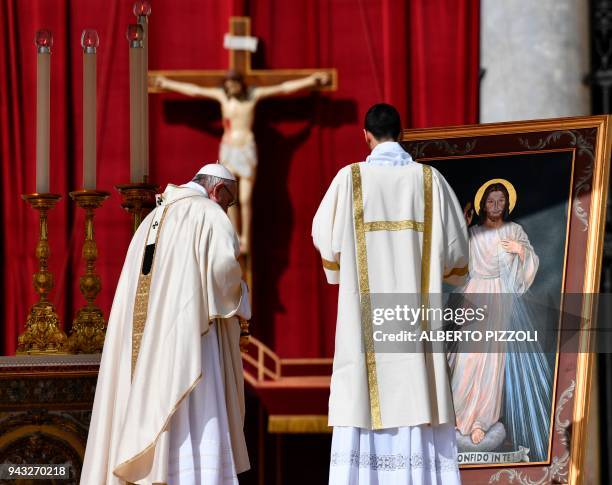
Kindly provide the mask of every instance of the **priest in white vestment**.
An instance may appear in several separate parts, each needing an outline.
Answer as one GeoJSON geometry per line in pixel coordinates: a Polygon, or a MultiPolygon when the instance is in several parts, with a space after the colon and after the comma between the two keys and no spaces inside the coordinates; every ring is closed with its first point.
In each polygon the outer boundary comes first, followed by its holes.
{"type": "Polygon", "coordinates": [[[239,318],[250,319],[250,309],[246,285],[241,278],[238,238],[226,213],[228,206],[235,202],[237,186],[234,176],[220,164],[210,164],[203,167],[192,181],[181,186],[168,185],[157,208],[145,218],[132,239],[118,284],[106,334],[81,479],[82,485],[157,484],[203,485],[238,484],[237,474],[250,467],[243,431],[244,405],[242,364],[239,346],[241,332],[239,318]]]}
{"type": "Polygon", "coordinates": [[[313,221],[313,240],[320,253],[328,283],[339,284],[335,352],[329,406],[329,425],[333,427],[329,484],[334,485],[378,484],[383,485],[460,484],[455,433],[455,418],[446,358],[443,352],[401,353],[378,353],[374,350],[371,304],[371,295],[375,293],[411,294],[419,296],[425,304],[429,295],[441,295],[443,280],[458,285],[466,279],[468,258],[468,237],[464,215],[453,191],[439,172],[432,167],[414,162],[396,141],[400,132],[399,114],[391,105],[378,104],[367,112],[364,130],[366,141],[372,150],[366,161],[344,167],[338,172],[322,201],[313,221]]]}

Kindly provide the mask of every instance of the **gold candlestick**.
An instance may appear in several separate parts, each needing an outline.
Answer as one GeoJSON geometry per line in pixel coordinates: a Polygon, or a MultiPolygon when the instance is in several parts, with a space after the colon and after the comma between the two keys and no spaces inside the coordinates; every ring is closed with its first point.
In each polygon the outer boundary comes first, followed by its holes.
{"type": "Polygon", "coordinates": [[[50,254],[50,247],[48,241],[47,213],[61,199],[60,195],[48,193],[35,193],[22,195],[23,199],[35,209],[39,211],[39,240],[36,247],[36,256],[39,261],[39,269],[33,276],[34,287],[39,296],[39,301],[31,307],[26,323],[24,333],[18,337],[17,354],[36,354],[65,353],[66,335],[59,327],[60,321],[52,303],[48,300],[48,295],[53,287],[53,276],[47,265],[50,254]]]}
{"type": "Polygon", "coordinates": [[[144,218],[156,205],[155,198],[155,194],[160,189],[158,185],[147,183],[134,183],[128,184],[115,185],[116,189],[120,192],[123,199],[122,207],[132,215],[133,221],[133,232],[134,234],[144,218]]]}
{"type": "Polygon", "coordinates": [[[86,262],[86,273],[80,277],[80,289],[87,302],[77,313],[73,322],[71,333],[68,339],[68,347],[71,353],[98,353],[102,351],[105,335],[106,322],[101,310],[94,302],[101,289],[101,281],[99,276],[95,271],[95,262],[98,256],[98,251],[94,236],[94,210],[100,207],[105,199],[109,197],[109,192],[85,189],[70,192],[71,197],[79,207],[85,210],[85,239],[82,251],[83,258],[86,262]]]}

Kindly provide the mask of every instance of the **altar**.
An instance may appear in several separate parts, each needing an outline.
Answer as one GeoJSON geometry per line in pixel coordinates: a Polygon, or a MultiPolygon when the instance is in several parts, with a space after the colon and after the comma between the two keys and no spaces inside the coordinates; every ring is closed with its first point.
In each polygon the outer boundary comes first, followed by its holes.
{"type": "MultiPolygon", "coordinates": [[[[88,355],[73,355],[21,356],[0,357],[0,464],[67,464],[70,468],[71,479],[64,483],[77,483],[83,460],[96,385],[100,354],[88,355]]],[[[37,483],[52,483],[43,481],[37,483]]]]}

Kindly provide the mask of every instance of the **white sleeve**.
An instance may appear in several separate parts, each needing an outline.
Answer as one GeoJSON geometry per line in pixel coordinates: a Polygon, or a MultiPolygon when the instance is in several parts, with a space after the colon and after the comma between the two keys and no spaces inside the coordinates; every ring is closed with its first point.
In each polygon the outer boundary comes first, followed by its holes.
{"type": "Polygon", "coordinates": [[[442,229],[445,239],[444,270],[444,282],[457,286],[464,284],[468,274],[469,248],[467,226],[462,209],[454,192],[448,183],[440,173],[435,171],[435,179],[437,183],[438,200],[442,225],[442,229]]]}
{"type": "Polygon", "coordinates": [[[236,233],[228,217],[220,212],[216,214],[211,214],[212,224],[207,238],[206,271],[207,292],[209,311],[209,320],[216,318],[228,318],[237,315],[249,320],[251,313],[247,287],[242,279],[242,270],[238,260],[239,252],[239,246],[236,233]]]}
{"type": "Polygon", "coordinates": [[[334,179],[323,198],[319,207],[314,217],[312,229],[312,236],[314,245],[321,255],[323,267],[328,283],[333,284],[339,284],[340,266],[340,251],[342,244],[344,213],[342,205],[343,195],[342,170],[334,179]]]}

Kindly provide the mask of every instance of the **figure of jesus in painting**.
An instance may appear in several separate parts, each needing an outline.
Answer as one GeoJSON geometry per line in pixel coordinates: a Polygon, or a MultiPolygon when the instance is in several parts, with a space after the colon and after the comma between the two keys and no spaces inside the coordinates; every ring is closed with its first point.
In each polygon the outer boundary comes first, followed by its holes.
{"type": "MultiPolygon", "coordinates": [[[[514,353],[514,349],[503,343],[493,342],[482,346],[483,353],[449,353],[449,361],[452,377],[452,390],[459,433],[470,438],[474,446],[483,442],[489,430],[500,421],[505,425],[506,438],[514,446],[529,448],[531,461],[544,460],[547,454],[552,388],[552,371],[544,354],[536,352],[514,353]]],[[[458,290],[480,307],[487,308],[486,330],[526,330],[533,327],[532,316],[522,297],[530,288],[538,270],[539,260],[524,229],[518,224],[508,219],[516,203],[516,192],[512,184],[504,179],[493,179],[483,185],[475,196],[474,205],[479,219],[477,224],[469,228],[469,277],[464,287],[458,290]]],[[[468,226],[472,221],[472,211],[469,203],[465,210],[468,226]]]]}
{"type": "Polygon", "coordinates": [[[158,75],[153,81],[156,87],[194,97],[201,97],[213,99],[220,102],[224,129],[219,151],[219,162],[232,172],[239,180],[239,213],[231,209],[229,214],[235,227],[239,231],[241,252],[246,255],[249,251],[251,228],[251,201],[257,166],[257,151],[252,128],[254,120],[255,109],[257,102],[265,98],[280,95],[287,95],[305,89],[329,84],[330,76],[325,72],[318,72],[304,78],[288,81],[272,86],[247,86],[241,74],[234,71],[229,71],[222,86],[218,88],[204,87],[189,83],[174,81],[158,75]]]}

